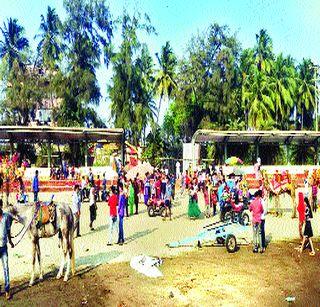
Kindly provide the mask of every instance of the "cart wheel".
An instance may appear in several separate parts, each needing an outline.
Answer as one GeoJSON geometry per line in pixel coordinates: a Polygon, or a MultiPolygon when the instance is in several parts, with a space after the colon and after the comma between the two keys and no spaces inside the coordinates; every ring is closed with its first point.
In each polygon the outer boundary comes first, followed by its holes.
{"type": "Polygon", "coordinates": [[[224,217],[224,222],[231,222],[232,218],[232,216],[231,212],[227,212],[224,217]]]}
{"type": "Polygon", "coordinates": [[[237,248],[238,248],[236,238],[234,235],[230,234],[229,234],[226,239],[226,248],[229,253],[232,253],[236,252],[237,248]]]}
{"type": "Polygon", "coordinates": [[[249,223],[250,219],[248,214],[246,213],[244,213],[241,218],[240,220],[240,224],[244,225],[245,226],[249,225],[249,223]]]}
{"type": "Polygon", "coordinates": [[[166,207],[165,209],[164,207],[160,209],[160,213],[161,217],[165,218],[166,216],[166,207]]]}
{"type": "Polygon", "coordinates": [[[151,217],[155,216],[155,211],[153,207],[151,205],[148,209],[148,213],[149,217],[151,217]]]}

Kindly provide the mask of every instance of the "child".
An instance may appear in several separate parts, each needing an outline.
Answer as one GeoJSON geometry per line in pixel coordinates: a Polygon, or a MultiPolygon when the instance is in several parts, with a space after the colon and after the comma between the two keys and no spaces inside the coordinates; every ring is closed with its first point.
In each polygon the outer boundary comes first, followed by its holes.
{"type": "Polygon", "coordinates": [[[311,208],[309,201],[307,197],[305,197],[304,200],[306,206],[305,213],[305,224],[303,241],[300,250],[300,252],[301,254],[305,246],[305,243],[310,244],[311,251],[309,254],[309,255],[314,256],[315,254],[315,252],[313,244],[311,238],[313,237],[313,233],[311,224],[311,220],[313,217],[312,211],[311,208]]]}

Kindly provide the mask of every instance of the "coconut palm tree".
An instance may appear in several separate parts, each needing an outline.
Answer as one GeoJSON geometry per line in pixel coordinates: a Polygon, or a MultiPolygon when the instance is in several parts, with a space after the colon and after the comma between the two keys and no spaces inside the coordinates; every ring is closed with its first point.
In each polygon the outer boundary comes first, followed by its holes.
{"type": "Polygon", "coordinates": [[[277,58],[275,62],[273,62],[271,79],[272,97],[273,102],[274,100],[275,114],[275,120],[277,125],[283,128],[283,125],[288,124],[288,120],[294,105],[294,99],[297,85],[296,82],[296,72],[293,59],[290,56],[285,59],[281,53],[277,58]]]}
{"type": "Polygon", "coordinates": [[[273,49],[272,40],[265,29],[261,29],[257,35],[256,33],[256,40],[255,53],[254,51],[257,66],[260,71],[265,71],[269,73],[271,69],[271,63],[273,59],[273,49]]]}
{"type": "Polygon", "coordinates": [[[173,52],[169,42],[167,40],[166,45],[162,47],[160,57],[157,52],[156,54],[160,68],[157,73],[155,80],[155,88],[156,94],[159,98],[159,105],[158,110],[157,121],[159,120],[159,116],[160,112],[162,99],[165,98],[169,99],[173,97],[173,93],[176,86],[175,75],[175,71],[177,63],[177,58],[173,52]]]}
{"type": "Polygon", "coordinates": [[[41,14],[40,34],[36,35],[36,37],[40,37],[40,41],[37,48],[39,54],[43,63],[47,64],[49,63],[53,63],[58,59],[61,52],[61,43],[59,39],[61,24],[59,17],[55,10],[48,6],[46,16],[42,15],[41,14]]]}
{"type": "Polygon", "coordinates": [[[250,86],[246,87],[243,93],[243,99],[248,105],[248,121],[249,127],[256,129],[264,128],[268,128],[272,125],[273,121],[272,113],[275,111],[274,104],[271,98],[272,93],[272,89],[270,87],[270,83],[267,76],[256,68],[254,73],[250,79],[250,86]]]}
{"type": "Polygon", "coordinates": [[[298,66],[299,76],[298,80],[297,97],[297,110],[301,117],[301,129],[303,129],[305,122],[306,116],[306,112],[310,113],[315,108],[315,70],[314,65],[310,59],[303,59],[302,63],[298,66]]]}
{"type": "Polygon", "coordinates": [[[24,32],[24,28],[18,24],[17,19],[8,18],[7,23],[3,23],[3,27],[0,27],[3,39],[0,42],[0,58],[5,58],[8,64],[9,72],[12,69],[14,60],[15,61],[16,59],[20,67],[24,66],[23,52],[29,45],[28,39],[23,36],[24,32]]]}

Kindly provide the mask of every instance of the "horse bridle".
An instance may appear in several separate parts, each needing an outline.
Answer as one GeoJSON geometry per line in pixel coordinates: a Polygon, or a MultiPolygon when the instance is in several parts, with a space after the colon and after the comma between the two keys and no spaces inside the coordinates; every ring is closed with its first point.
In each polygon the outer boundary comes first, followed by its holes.
{"type": "MultiPolygon", "coordinates": [[[[17,246],[20,243],[27,231],[36,218],[39,210],[40,208],[40,204],[38,201],[36,204],[36,209],[32,218],[28,225],[23,227],[19,232],[19,233],[14,236],[12,236],[12,238],[16,238],[17,237],[22,233],[23,233],[19,240],[18,240],[16,244],[13,245],[17,246]]],[[[11,213],[12,218],[19,222],[22,222],[12,216],[12,214],[11,213]]]]}

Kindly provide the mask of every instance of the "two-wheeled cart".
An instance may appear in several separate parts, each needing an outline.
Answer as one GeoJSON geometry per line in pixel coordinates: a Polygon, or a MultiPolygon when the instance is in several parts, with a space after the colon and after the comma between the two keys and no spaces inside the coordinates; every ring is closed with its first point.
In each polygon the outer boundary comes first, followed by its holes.
{"type": "Polygon", "coordinates": [[[201,247],[205,243],[212,243],[216,246],[225,246],[229,253],[234,253],[239,249],[239,245],[247,245],[250,243],[247,239],[248,226],[244,226],[238,223],[234,223],[230,222],[226,223],[221,222],[217,222],[204,226],[204,230],[200,232],[194,236],[188,237],[179,241],[169,243],[167,246],[171,248],[187,246],[196,246],[201,247]]]}

